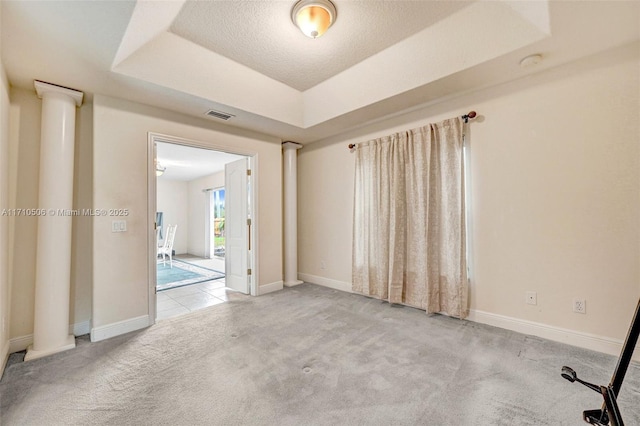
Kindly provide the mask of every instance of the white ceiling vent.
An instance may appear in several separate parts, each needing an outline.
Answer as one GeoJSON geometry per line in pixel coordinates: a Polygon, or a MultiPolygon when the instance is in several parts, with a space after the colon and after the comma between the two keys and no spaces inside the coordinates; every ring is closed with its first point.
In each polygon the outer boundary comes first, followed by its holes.
{"type": "Polygon", "coordinates": [[[206,115],[216,118],[221,119],[226,121],[233,117],[235,117],[235,115],[219,111],[214,110],[210,110],[206,112],[206,115]]]}

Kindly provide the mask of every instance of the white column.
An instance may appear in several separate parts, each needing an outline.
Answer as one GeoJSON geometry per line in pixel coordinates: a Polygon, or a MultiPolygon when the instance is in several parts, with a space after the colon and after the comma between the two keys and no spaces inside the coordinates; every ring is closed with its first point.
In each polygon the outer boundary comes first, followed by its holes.
{"type": "Polygon", "coordinates": [[[35,296],[34,341],[27,351],[25,361],[35,359],[75,347],[75,338],[69,331],[70,281],[72,222],[74,157],[76,107],[81,105],[83,97],[82,92],[36,81],[35,86],[37,94],[42,100],[41,138],[39,192],[39,211],[37,239],[35,296]]]}
{"type": "Polygon", "coordinates": [[[297,250],[297,150],[303,146],[294,142],[285,142],[282,144],[284,152],[284,238],[284,286],[288,287],[297,285],[303,283],[298,279],[297,250]]]}

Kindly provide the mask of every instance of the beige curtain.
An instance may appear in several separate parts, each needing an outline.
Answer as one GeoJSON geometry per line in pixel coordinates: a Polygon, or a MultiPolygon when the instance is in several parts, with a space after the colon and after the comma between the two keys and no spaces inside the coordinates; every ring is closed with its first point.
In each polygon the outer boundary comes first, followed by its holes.
{"type": "Polygon", "coordinates": [[[425,310],[429,313],[439,312],[464,319],[468,313],[467,299],[468,293],[466,255],[465,202],[463,151],[463,119],[457,118],[362,143],[356,145],[356,160],[353,249],[353,291],[399,304],[404,304],[425,310]]]}

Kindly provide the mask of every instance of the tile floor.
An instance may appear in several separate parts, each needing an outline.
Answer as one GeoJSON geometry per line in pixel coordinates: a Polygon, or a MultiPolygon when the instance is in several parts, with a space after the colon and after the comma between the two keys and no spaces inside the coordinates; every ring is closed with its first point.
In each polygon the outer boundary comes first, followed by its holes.
{"type": "Polygon", "coordinates": [[[218,279],[162,291],[157,293],[157,312],[156,319],[161,320],[181,315],[228,301],[228,293],[234,291],[226,288],[224,279],[218,279]]]}
{"type": "Polygon", "coordinates": [[[200,266],[222,272],[226,271],[225,270],[225,259],[216,257],[210,258],[204,258],[189,254],[179,254],[174,256],[174,260],[175,259],[181,260],[195,265],[200,266]]]}

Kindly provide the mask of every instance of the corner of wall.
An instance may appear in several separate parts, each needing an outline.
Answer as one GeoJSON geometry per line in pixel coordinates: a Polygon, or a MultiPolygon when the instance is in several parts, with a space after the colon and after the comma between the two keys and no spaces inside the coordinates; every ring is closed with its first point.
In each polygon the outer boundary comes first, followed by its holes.
{"type": "MultiPolygon", "coordinates": [[[[0,378],[5,367],[9,353],[9,336],[10,294],[9,272],[8,268],[9,264],[9,228],[8,224],[9,218],[5,215],[1,215],[0,218],[0,378]]],[[[4,65],[0,61],[0,160],[0,211],[9,207],[9,183],[9,163],[8,159],[9,151],[8,147],[9,143],[9,133],[8,129],[9,121],[9,85],[7,76],[4,69],[4,65]]]]}
{"type": "Polygon", "coordinates": [[[10,352],[9,350],[10,348],[10,341],[6,340],[4,343],[2,348],[0,352],[0,377],[2,377],[2,375],[7,364],[10,352]]]}

